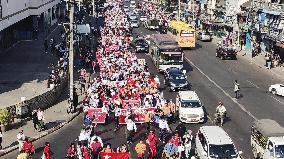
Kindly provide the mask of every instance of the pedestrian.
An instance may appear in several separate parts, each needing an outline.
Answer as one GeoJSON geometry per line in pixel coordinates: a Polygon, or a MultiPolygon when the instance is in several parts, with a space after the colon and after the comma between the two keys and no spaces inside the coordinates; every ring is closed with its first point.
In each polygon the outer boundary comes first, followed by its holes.
{"type": "Polygon", "coordinates": [[[83,159],[91,159],[91,157],[89,153],[89,148],[85,145],[83,145],[83,150],[82,148],[83,155],[83,159]]]}
{"type": "Polygon", "coordinates": [[[51,155],[50,144],[49,142],[45,142],[45,143],[42,156],[41,159],[51,159],[51,155]]]}
{"type": "Polygon", "coordinates": [[[114,109],[115,121],[115,126],[116,124],[115,131],[117,131],[119,127],[119,117],[121,114],[121,110],[117,104],[114,109]]]}
{"type": "Polygon", "coordinates": [[[177,133],[178,133],[180,137],[183,137],[186,131],[186,126],[180,121],[179,120],[179,125],[177,125],[176,129],[175,129],[177,133]]]}
{"type": "Polygon", "coordinates": [[[35,152],[35,148],[31,141],[32,140],[30,140],[27,138],[25,138],[25,140],[23,144],[22,149],[23,149],[25,153],[29,154],[29,156],[32,156],[35,152]]]}
{"type": "Polygon", "coordinates": [[[163,116],[159,122],[159,140],[163,142],[164,143],[165,143],[166,137],[166,133],[170,131],[169,125],[168,124],[164,116],[163,116]]]}
{"type": "Polygon", "coordinates": [[[21,151],[23,146],[23,144],[25,140],[26,137],[25,136],[23,132],[23,130],[20,130],[17,136],[17,140],[19,144],[19,151],[21,151]]]}
{"type": "Polygon", "coordinates": [[[128,148],[127,144],[123,143],[120,147],[117,148],[117,152],[129,152],[129,148],[128,148]]]}
{"type": "Polygon", "coordinates": [[[37,114],[37,110],[33,110],[32,113],[33,126],[36,131],[38,128],[38,123],[39,125],[37,114]]]}
{"type": "Polygon", "coordinates": [[[96,138],[95,138],[93,143],[91,145],[92,152],[94,159],[98,159],[99,152],[102,150],[102,146],[98,139],[96,138]]]}
{"type": "Polygon", "coordinates": [[[44,41],[44,47],[45,53],[48,53],[48,43],[46,38],[44,41]]]}
{"type": "Polygon", "coordinates": [[[125,118],[126,123],[127,137],[127,141],[128,145],[130,143],[132,143],[134,134],[137,130],[137,128],[132,115],[130,115],[125,118]]]}
{"type": "Polygon", "coordinates": [[[41,131],[45,129],[44,121],[45,119],[44,113],[41,108],[38,108],[37,114],[39,129],[39,131],[41,131]]]}
{"type": "Polygon", "coordinates": [[[237,81],[236,79],[234,85],[235,98],[238,99],[240,95],[239,91],[240,93],[240,87],[238,82],[237,81]]]}
{"type": "Polygon", "coordinates": [[[1,127],[0,128],[0,150],[2,150],[2,147],[3,135],[1,127]]]}
{"type": "Polygon", "coordinates": [[[76,158],[76,154],[77,152],[76,147],[74,143],[71,143],[68,149],[66,157],[68,159],[75,159],[76,158]]]}
{"type": "Polygon", "coordinates": [[[137,153],[138,159],[144,159],[144,157],[146,149],[146,145],[143,141],[143,139],[140,139],[139,142],[135,147],[135,149],[137,153]]]}
{"type": "Polygon", "coordinates": [[[151,126],[152,118],[153,120],[153,115],[152,111],[146,110],[145,117],[145,124],[144,122],[146,130],[149,131],[151,126]]]}
{"type": "Polygon", "coordinates": [[[22,150],[21,149],[19,156],[18,154],[17,159],[28,159],[29,157],[27,153],[26,153],[22,150]]]}
{"type": "Polygon", "coordinates": [[[185,157],[189,159],[190,157],[191,150],[192,144],[192,131],[190,130],[188,130],[183,137],[184,142],[184,146],[185,150],[184,148],[185,156],[185,157]]]}
{"type": "Polygon", "coordinates": [[[105,147],[106,148],[103,148],[101,152],[109,153],[114,152],[112,148],[111,149],[111,144],[109,143],[107,143],[105,147]]]}
{"type": "Polygon", "coordinates": [[[150,130],[149,134],[147,138],[147,141],[146,141],[149,146],[149,159],[154,159],[156,156],[157,151],[156,149],[157,141],[157,137],[155,133],[154,134],[154,130],[150,130]]]}
{"type": "Polygon", "coordinates": [[[80,84],[80,89],[82,95],[84,91],[85,92],[86,81],[84,77],[85,76],[80,76],[79,82],[80,84]]]}
{"type": "Polygon", "coordinates": [[[173,102],[171,98],[168,104],[169,107],[171,112],[171,119],[170,117],[171,121],[172,122],[174,123],[176,119],[176,113],[177,109],[175,104],[173,102]]]}
{"type": "Polygon", "coordinates": [[[169,142],[164,146],[163,155],[165,158],[169,158],[173,157],[173,156],[178,154],[178,147],[172,143],[170,142],[169,142]]]}

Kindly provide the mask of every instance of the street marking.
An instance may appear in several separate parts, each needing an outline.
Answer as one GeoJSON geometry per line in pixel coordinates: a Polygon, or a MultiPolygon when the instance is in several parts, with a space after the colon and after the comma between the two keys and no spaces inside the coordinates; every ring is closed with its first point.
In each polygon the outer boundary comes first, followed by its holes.
{"type": "Polygon", "coordinates": [[[245,80],[253,86],[259,89],[261,88],[252,82],[253,81],[245,80]]]}
{"type": "Polygon", "coordinates": [[[271,97],[281,104],[284,105],[284,103],[275,97],[273,96],[269,96],[271,97]]]}
{"type": "Polygon", "coordinates": [[[186,57],[184,58],[193,66],[203,75],[212,83],[218,88],[228,97],[236,104],[246,113],[255,120],[257,120],[257,118],[252,114],[241,104],[234,98],[229,95],[226,91],[213,80],[207,75],[198,67],[189,59],[186,57]]]}

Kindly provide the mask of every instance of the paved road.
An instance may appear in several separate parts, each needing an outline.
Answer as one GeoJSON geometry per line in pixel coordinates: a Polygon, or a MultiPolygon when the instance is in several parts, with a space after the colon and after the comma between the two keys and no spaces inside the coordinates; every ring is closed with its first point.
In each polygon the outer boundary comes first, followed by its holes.
{"type": "MultiPolygon", "coordinates": [[[[214,112],[216,105],[220,100],[224,102],[227,108],[229,119],[224,126],[225,131],[231,136],[238,149],[244,152],[244,158],[252,158],[252,156],[249,141],[249,131],[254,118],[272,118],[284,125],[284,119],[281,118],[283,110],[283,98],[272,96],[266,92],[267,88],[270,84],[279,82],[279,79],[273,78],[267,74],[261,72],[258,68],[239,60],[235,61],[222,61],[216,58],[214,53],[215,49],[214,45],[211,43],[198,42],[199,46],[196,50],[191,50],[185,51],[185,55],[191,62],[184,62],[188,78],[192,85],[192,90],[196,91],[205,106],[209,119],[205,124],[188,124],[187,127],[196,132],[201,125],[211,125],[214,112]],[[233,95],[233,82],[236,78],[239,81],[241,86],[241,92],[243,97],[237,101],[231,98],[233,95]]],[[[42,140],[35,142],[36,147],[42,146],[45,141],[50,141],[52,146],[53,158],[63,158],[66,153],[68,145],[79,135],[80,130],[82,127],[82,116],[80,116],[69,125],[65,127],[53,134],[42,139],[42,140]]],[[[112,132],[113,123],[103,126],[99,126],[97,132],[104,140],[104,142],[109,142],[115,147],[119,146],[122,143],[126,142],[123,128],[116,133],[112,132]]],[[[153,74],[157,74],[162,78],[157,72],[149,57],[144,54],[137,54],[138,58],[145,58],[149,66],[150,70],[153,74]]],[[[134,30],[134,33],[145,34],[152,34],[153,32],[140,28],[134,30]]],[[[168,91],[164,91],[164,96],[168,99],[174,98],[177,93],[169,93],[168,91]]],[[[135,136],[136,140],[145,134],[141,126],[140,127],[140,133],[135,136]]],[[[17,151],[3,158],[15,158],[17,151]]],[[[41,155],[41,149],[37,149],[36,159],[41,155]]],[[[175,125],[171,125],[171,127],[175,127],[175,125]]]]}

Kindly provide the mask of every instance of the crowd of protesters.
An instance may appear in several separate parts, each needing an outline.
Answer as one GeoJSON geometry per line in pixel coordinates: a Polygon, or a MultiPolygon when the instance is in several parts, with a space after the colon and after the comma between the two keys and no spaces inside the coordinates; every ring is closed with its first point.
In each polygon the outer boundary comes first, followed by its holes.
{"type": "MultiPolygon", "coordinates": [[[[95,76],[91,79],[89,84],[82,78],[81,87],[81,93],[85,92],[84,107],[84,123],[85,127],[80,133],[77,143],[71,143],[67,151],[66,157],[71,159],[76,158],[88,159],[92,158],[97,159],[102,152],[110,153],[113,152],[129,152],[130,146],[134,147],[138,159],[147,158],[152,159],[157,157],[157,145],[159,141],[165,145],[163,152],[163,157],[168,158],[181,158],[182,154],[188,158],[190,157],[191,143],[192,138],[191,131],[187,131],[184,125],[180,123],[173,132],[168,125],[175,122],[177,109],[173,101],[164,99],[162,92],[159,91],[159,79],[150,73],[146,63],[140,63],[134,52],[130,52],[131,34],[131,29],[126,14],[121,10],[123,2],[117,1],[108,1],[108,5],[105,10],[104,14],[105,22],[104,27],[100,29],[100,35],[95,54],[91,51],[84,51],[88,54],[80,54],[80,64],[91,66],[95,76]],[[126,142],[116,149],[113,149],[111,143],[103,143],[103,139],[96,134],[97,123],[93,122],[97,115],[90,115],[87,111],[91,108],[99,108],[107,114],[106,122],[115,122],[114,133],[123,126],[120,123],[119,118],[122,114],[122,109],[126,109],[125,118],[126,142]],[[135,114],[144,112],[145,121],[142,127],[147,130],[147,134],[146,138],[140,138],[137,144],[133,146],[133,138],[139,127],[135,121],[135,114]],[[133,100],[138,101],[138,105],[126,101],[133,100]],[[156,134],[157,129],[159,134],[157,138],[156,134]],[[99,69],[99,72],[94,72],[99,69]]],[[[80,76],[85,77],[86,70],[80,69],[80,76]]],[[[142,12],[148,13],[150,10],[143,6],[142,12]]],[[[151,7],[158,12],[158,8],[155,8],[153,4],[151,7]]],[[[163,19],[162,15],[158,14],[162,17],[155,17],[163,19]]]]}

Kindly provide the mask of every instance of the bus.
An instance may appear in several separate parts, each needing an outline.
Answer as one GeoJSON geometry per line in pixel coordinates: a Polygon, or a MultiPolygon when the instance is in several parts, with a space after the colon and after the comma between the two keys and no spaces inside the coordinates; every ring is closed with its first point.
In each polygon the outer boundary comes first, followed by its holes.
{"type": "Polygon", "coordinates": [[[195,48],[196,46],[196,42],[195,29],[190,25],[184,22],[178,21],[172,21],[169,23],[168,32],[169,34],[174,36],[175,38],[178,42],[180,46],[180,47],[185,48],[195,48]]]}
{"type": "Polygon", "coordinates": [[[175,67],[179,69],[183,69],[183,52],[182,48],[178,45],[178,43],[174,38],[173,36],[166,34],[152,34],[149,40],[150,41],[150,45],[149,52],[152,60],[159,71],[160,72],[165,72],[167,68],[175,67]]]}

